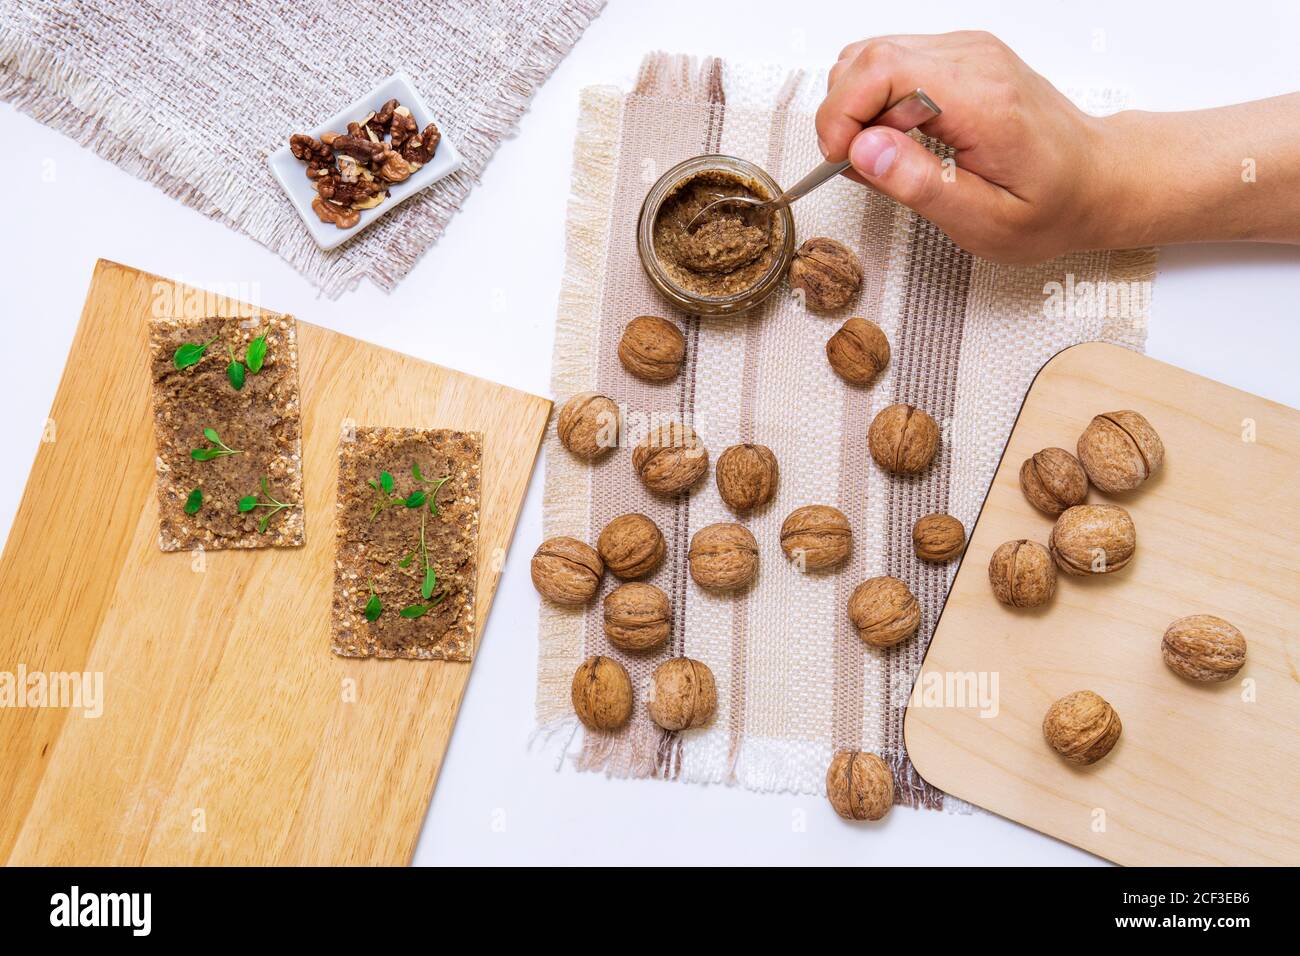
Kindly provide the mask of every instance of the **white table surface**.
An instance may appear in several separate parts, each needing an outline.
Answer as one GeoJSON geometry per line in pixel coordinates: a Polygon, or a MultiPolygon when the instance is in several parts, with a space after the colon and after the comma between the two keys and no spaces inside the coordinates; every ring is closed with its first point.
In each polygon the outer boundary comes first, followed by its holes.
{"type": "MultiPolygon", "coordinates": [[[[334,302],[322,298],[277,256],[146,185],[8,106],[0,106],[0,136],[6,144],[5,230],[0,244],[6,299],[0,401],[11,410],[0,421],[0,529],[8,533],[68,351],[94,263],[101,256],[204,287],[249,282],[259,303],[371,341],[540,394],[548,394],[553,322],[563,263],[563,230],[579,89],[589,84],[629,83],[644,51],[662,49],[818,68],[828,65],[843,45],[862,36],[982,28],[996,33],[1060,87],[1125,87],[1140,108],[1189,110],[1300,89],[1292,44],[1300,31],[1300,7],[1256,2],[1238,17],[1211,3],[1149,4],[1093,1],[1086,13],[1064,2],[873,4],[749,0],[733,22],[699,0],[651,4],[614,0],[536,97],[517,138],[504,144],[444,238],[391,297],[367,286],[334,302]],[[489,269],[505,252],[513,278],[489,269]],[[765,11],[775,25],[798,20],[803,28],[763,27],[765,11]]],[[[532,749],[537,600],[528,575],[528,560],[541,535],[541,467],[532,484],[416,858],[416,863],[1099,863],[1090,855],[998,817],[895,810],[881,827],[862,829],[840,822],[817,796],[758,795],[733,788],[625,781],[562,770],[538,748],[532,749]]],[[[1293,406],[1300,406],[1299,248],[1242,245],[1177,248],[1162,251],[1148,344],[1150,355],[1293,406]]]]}

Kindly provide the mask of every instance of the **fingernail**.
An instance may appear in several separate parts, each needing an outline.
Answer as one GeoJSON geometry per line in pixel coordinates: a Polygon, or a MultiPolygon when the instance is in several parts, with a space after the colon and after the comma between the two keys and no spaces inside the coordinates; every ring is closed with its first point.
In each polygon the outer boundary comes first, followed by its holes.
{"type": "Polygon", "coordinates": [[[875,129],[868,129],[859,134],[851,144],[850,157],[853,167],[863,174],[875,178],[883,176],[890,168],[897,154],[897,149],[891,136],[883,130],[875,129]]]}

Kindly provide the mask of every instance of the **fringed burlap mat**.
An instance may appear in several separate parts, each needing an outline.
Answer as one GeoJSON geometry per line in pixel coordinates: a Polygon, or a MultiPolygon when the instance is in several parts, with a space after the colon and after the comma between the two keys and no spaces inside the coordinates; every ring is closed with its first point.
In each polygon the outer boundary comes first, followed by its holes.
{"type": "MultiPolygon", "coordinates": [[[[760,542],[760,580],[742,596],[721,596],[698,589],[686,571],[687,542],[698,527],[734,518],[721,502],[711,475],[688,495],[670,502],[650,495],[633,475],[627,446],[592,467],[568,454],[551,432],[546,453],[545,535],[568,534],[593,543],[605,523],[622,512],[643,511],[660,524],[670,555],[652,580],[673,599],[674,633],[668,649],[646,657],[614,650],[603,636],[600,600],[579,611],[542,607],[537,720],[551,745],[576,751],[576,765],[617,775],[732,783],[759,790],[819,792],[834,748],[851,747],[880,752],[895,770],[899,802],[938,808],[945,798],[914,774],[901,735],[904,705],[955,568],[922,564],[913,555],[909,529],[924,512],[947,511],[972,526],[1024,395],[1037,369],[1059,349],[1095,338],[1142,348],[1155,258],[1152,250],[1071,255],[1038,267],[1010,268],[971,258],[923,219],[849,181],[831,183],[795,205],[798,237],[832,236],[858,251],[866,272],[859,301],[836,318],[808,314],[785,289],[743,318],[698,320],[673,312],[650,288],[636,256],[634,230],[643,196],[664,169],[693,154],[719,152],[752,159],[787,184],[820,162],[811,117],[825,87],[820,78],[733,69],[725,63],[654,55],[646,60],[633,93],[596,87],[583,93],[568,226],[568,259],[554,353],[553,386],[558,400],[587,389],[610,395],[626,407],[630,443],[651,416],[676,416],[692,422],[715,458],[729,444],[752,441],[771,446],[781,465],[779,493],[770,507],[744,520],[760,542]],[[706,661],[718,679],[719,709],[710,726],[678,734],[662,732],[644,714],[645,687],[652,669],[667,656],[684,655],[706,661]],[[934,466],[916,481],[891,478],[870,462],[866,429],[876,411],[899,400],[926,408],[943,426],[942,450],[934,466]],[[805,503],[835,503],[852,521],[856,546],[849,566],[830,576],[798,574],[780,552],[777,532],[786,513],[805,503]],[[845,611],[848,594],[862,580],[883,573],[907,580],[924,607],[922,633],[887,652],[866,647],[852,631],[845,611]],[[613,656],[629,669],[638,697],[631,725],[617,734],[575,737],[569,685],[577,664],[593,652],[613,656]],[[660,314],[681,323],[688,341],[687,361],[677,381],[655,386],[630,377],[616,359],[616,344],[625,322],[640,314],[660,314]],[[891,339],[894,356],[885,376],[867,390],[846,387],[827,366],[823,343],[849,314],[878,321],[891,339]]],[[[607,574],[602,596],[618,583],[607,574]]]]}
{"type": "Polygon", "coordinates": [[[441,0],[435,3],[382,3],[353,6],[323,0],[212,2],[201,0],[21,0],[0,4],[0,98],[80,142],[134,175],[269,247],[332,297],[367,277],[386,290],[393,289],[443,231],[503,138],[512,133],[529,100],[603,6],[604,0],[441,0]],[[462,170],[424,191],[336,250],[324,253],[315,244],[266,165],[266,158],[297,132],[333,115],[397,70],[405,70],[466,160],[462,170]]]}

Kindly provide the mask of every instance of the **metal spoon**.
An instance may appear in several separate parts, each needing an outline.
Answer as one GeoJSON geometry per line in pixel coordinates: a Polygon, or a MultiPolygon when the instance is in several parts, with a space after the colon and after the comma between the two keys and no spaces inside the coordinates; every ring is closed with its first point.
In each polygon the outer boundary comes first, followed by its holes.
{"type": "MultiPolygon", "coordinates": [[[[811,172],[774,199],[764,201],[752,196],[727,196],[708,203],[687,223],[686,232],[691,231],[707,213],[725,205],[740,204],[748,206],[753,210],[774,210],[786,206],[810,192],[849,167],[851,162],[847,159],[839,162],[824,161],[811,172]]],[[[867,125],[872,126],[886,126],[906,132],[939,115],[941,110],[922,89],[917,88],[891,105],[867,125]]]]}

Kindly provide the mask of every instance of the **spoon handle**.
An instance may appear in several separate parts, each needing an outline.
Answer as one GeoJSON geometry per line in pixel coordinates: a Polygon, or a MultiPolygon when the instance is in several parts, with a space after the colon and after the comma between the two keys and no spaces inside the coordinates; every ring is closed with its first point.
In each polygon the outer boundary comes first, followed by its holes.
{"type": "MultiPolygon", "coordinates": [[[[918,88],[895,102],[875,118],[868,126],[885,126],[904,131],[908,131],[939,115],[941,110],[922,89],[918,88]]],[[[824,161],[811,172],[786,190],[774,205],[783,206],[800,198],[842,172],[851,165],[849,160],[837,161],[824,161]]]]}

